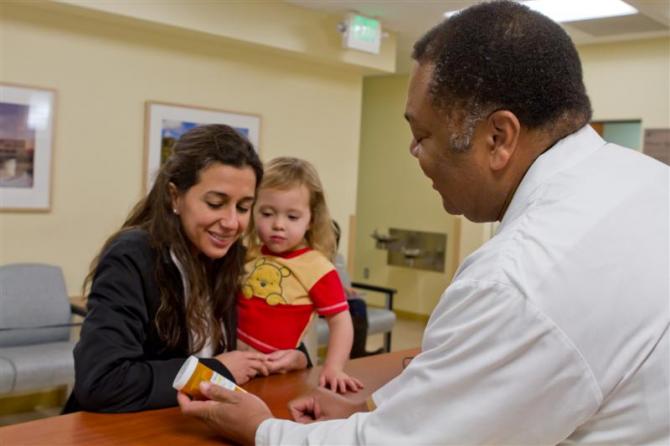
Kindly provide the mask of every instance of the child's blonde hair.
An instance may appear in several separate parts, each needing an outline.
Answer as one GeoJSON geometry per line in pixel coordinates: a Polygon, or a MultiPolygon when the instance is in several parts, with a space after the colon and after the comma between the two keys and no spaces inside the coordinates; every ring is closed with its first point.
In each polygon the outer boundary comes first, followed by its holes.
{"type": "MultiPolygon", "coordinates": [[[[309,194],[309,204],[311,216],[311,224],[305,235],[306,242],[311,248],[320,252],[332,261],[336,252],[336,240],[331,217],[326,202],[323,188],[315,167],[307,161],[292,157],[279,157],[270,161],[265,165],[263,177],[259,190],[268,189],[288,190],[294,187],[305,186],[309,194]]],[[[255,223],[252,214],[247,240],[250,256],[257,256],[260,250],[260,242],[255,230],[255,223]]]]}

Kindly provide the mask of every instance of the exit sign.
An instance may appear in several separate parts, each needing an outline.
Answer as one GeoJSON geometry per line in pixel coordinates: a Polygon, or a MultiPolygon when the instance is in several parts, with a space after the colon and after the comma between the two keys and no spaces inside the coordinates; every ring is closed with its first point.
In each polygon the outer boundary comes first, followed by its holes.
{"type": "Polygon", "coordinates": [[[343,35],[343,43],[344,47],[363,51],[375,54],[379,54],[381,43],[381,25],[379,21],[375,19],[366,17],[354,13],[347,15],[346,25],[346,29],[343,35]]]}

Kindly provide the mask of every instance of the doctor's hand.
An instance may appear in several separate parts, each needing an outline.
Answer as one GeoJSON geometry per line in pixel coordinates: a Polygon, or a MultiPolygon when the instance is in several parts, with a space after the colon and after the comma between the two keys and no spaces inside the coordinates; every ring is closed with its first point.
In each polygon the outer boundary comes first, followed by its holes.
{"type": "Polygon", "coordinates": [[[255,443],[255,436],[258,426],[265,420],[272,417],[272,413],[264,402],[253,394],[236,391],[231,391],[219,386],[208,383],[201,383],[200,390],[209,401],[192,400],[186,395],[179,391],[177,398],[183,414],[198,418],[203,421],[216,432],[237,443],[245,445],[255,443]]]}
{"type": "Polygon", "coordinates": [[[351,415],[357,412],[367,411],[367,407],[365,401],[353,401],[324,388],[317,388],[309,395],[294,400],[289,403],[289,410],[293,419],[300,423],[309,423],[316,421],[332,419],[347,418],[351,415]]]}
{"type": "Polygon", "coordinates": [[[268,368],[267,360],[267,356],[263,353],[252,351],[232,351],[220,354],[214,357],[220,362],[230,371],[238,385],[242,385],[258,375],[264,376],[268,376],[270,372],[268,368]]]}

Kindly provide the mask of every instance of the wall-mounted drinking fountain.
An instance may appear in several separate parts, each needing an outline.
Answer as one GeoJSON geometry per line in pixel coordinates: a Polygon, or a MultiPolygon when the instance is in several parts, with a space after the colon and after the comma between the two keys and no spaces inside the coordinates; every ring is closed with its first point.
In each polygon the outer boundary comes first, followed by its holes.
{"type": "Polygon", "coordinates": [[[375,242],[377,248],[387,250],[387,263],[390,265],[407,267],[419,269],[443,272],[445,268],[445,258],[447,238],[447,234],[389,228],[388,234],[381,234],[375,229],[371,235],[375,242]]]}

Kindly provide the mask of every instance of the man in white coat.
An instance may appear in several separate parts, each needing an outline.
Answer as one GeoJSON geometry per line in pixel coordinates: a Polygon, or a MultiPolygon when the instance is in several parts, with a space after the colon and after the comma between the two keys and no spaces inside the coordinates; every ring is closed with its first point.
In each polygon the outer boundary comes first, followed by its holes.
{"type": "Polygon", "coordinates": [[[581,64],[573,44],[559,25],[517,3],[504,1],[476,5],[444,21],[417,42],[405,114],[414,135],[409,150],[442,198],[445,210],[477,222],[501,221],[497,234],[463,262],[432,314],[425,331],[421,352],[399,376],[373,394],[371,404],[356,403],[323,389],[291,403],[295,421],[277,420],[257,397],[209,387],[204,390],[213,400],[201,403],[178,395],[183,412],[202,418],[228,438],[247,444],[555,444],[559,443],[662,444],[670,443],[669,371],[669,189],[669,167],[637,152],[606,142],[588,125],[592,110],[582,81],[581,64]]]}

